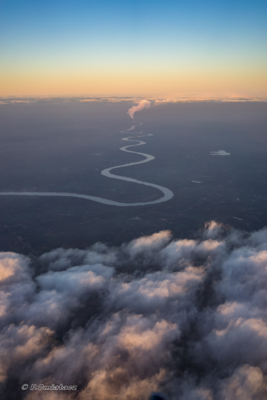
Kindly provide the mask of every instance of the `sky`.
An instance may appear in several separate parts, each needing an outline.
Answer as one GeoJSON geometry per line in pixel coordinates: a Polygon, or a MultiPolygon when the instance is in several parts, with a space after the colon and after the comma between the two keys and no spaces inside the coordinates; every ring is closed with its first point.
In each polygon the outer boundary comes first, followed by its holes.
{"type": "Polygon", "coordinates": [[[204,1],[154,0],[139,1],[115,0],[86,1],[82,0],[0,0],[0,96],[164,96],[174,96],[183,93],[195,93],[199,96],[209,93],[231,93],[249,96],[263,96],[267,94],[267,23],[267,0],[204,1]]]}

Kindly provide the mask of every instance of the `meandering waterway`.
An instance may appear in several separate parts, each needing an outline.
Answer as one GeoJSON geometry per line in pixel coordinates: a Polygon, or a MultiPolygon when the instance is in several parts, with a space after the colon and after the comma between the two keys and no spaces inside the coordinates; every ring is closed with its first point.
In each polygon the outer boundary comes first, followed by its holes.
{"type": "Polygon", "coordinates": [[[135,139],[141,137],[154,136],[150,133],[144,134],[142,132],[134,133],[134,129],[139,125],[143,125],[140,123],[132,126],[128,130],[120,132],[122,133],[134,135],[135,136],[126,137],[121,140],[135,143],[133,144],[121,147],[120,150],[128,153],[132,153],[144,157],[142,160],[108,168],[101,171],[101,174],[109,178],[132,182],[132,183],[152,187],[159,190],[163,195],[156,200],[145,202],[126,203],[115,201],[100,197],[75,193],[63,192],[21,192],[17,191],[13,192],[0,192],[0,196],[30,196],[53,197],[70,197],[93,201],[107,205],[125,207],[142,206],[156,204],[170,200],[174,195],[172,191],[160,185],[139,180],[111,173],[112,170],[124,168],[149,162],[155,159],[154,156],[144,153],[134,151],[128,149],[147,144],[144,141],[135,139]]]}

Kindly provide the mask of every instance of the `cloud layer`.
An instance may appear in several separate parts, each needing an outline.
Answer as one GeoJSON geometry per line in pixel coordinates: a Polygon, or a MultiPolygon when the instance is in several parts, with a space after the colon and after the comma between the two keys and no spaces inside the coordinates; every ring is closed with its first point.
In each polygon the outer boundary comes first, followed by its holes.
{"type": "Polygon", "coordinates": [[[133,106],[129,111],[136,107],[140,107],[140,103],[148,105],[137,110],[138,111],[144,108],[150,108],[151,105],[155,106],[168,103],[180,103],[203,102],[267,102],[267,94],[257,94],[231,93],[227,92],[215,93],[204,93],[202,92],[198,93],[194,92],[192,93],[177,93],[166,95],[157,95],[146,97],[146,98],[138,96],[99,96],[95,97],[82,95],[83,96],[64,96],[60,97],[56,96],[52,97],[46,96],[29,97],[25,96],[21,97],[0,97],[0,105],[25,103],[44,102],[80,102],[84,103],[97,102],[109,102],[113,103],[128,102],[133,102],[138,104],[137,106],[133,106]]]}
{"type": "Polygon", "coordinates": [[[160,232],[148,237],[142,237],[115,249],[99,243],[87,250],[69,249],[57,249],[33,260],[14,253],[0,253],[0,378],[2,399],[15,398],[59,400],[76,399],[105,400],[109,399],[146,400],[152,391],[163,391],[169,400],[261,400],[266,398],[267,392],[267,229],[250,234],[229,230],[213,221],[206,225],[199,240],[173,240],[169,231],[160,232]],[[77,391],[23,391],[19,388],[25,383],[51,385],[77,385],[77,391]]]}

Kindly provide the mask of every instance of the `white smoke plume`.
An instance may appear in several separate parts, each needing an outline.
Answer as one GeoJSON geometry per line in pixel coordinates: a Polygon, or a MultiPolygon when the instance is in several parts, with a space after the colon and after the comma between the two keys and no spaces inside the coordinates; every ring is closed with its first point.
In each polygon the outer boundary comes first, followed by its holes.
{"type": "Polygon", "coordinates": [[[147,400],[152,391],[164,392],[169,400],[264,400],[267,395],[267,228],[250,234],[229,230],[213,221],[205,225],[201,238],[193,240],[173,240],[169,231],[163,231],[148,237],[142,237],[118,248],[109,247],[98,243],[87,250],[69,249],[57,249],[33,260],[15,253],[0,253],[0,399],[53,400],[108,400],[112,399],[147,400]],[[47,391],[29,390],[32,384],[49,386],[62,384],[72,386],[77,385],[77,391],[47,391]],[[26,383],[30,386],[23,392],[21,386],[26,383]]]}
{"type": "Polygon", "coordinates": [[[142,110],[146,108],[150,108],[151,106],[151,102],[147,100],[141,100],[138,104],[138,105],[131,107],[127,112],[132,119],[134,119],[134,114],[137,112],[142,110]]]}

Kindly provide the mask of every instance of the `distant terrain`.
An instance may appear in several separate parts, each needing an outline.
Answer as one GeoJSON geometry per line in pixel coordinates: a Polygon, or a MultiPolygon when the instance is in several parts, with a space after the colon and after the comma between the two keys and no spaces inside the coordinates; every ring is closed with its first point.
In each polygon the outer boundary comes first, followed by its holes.
{"type": "MultiPolygon", "coordinates": [[[[72,247],[85,248],[98,241],[114,245],[162,230],[171,230],[175,237],[193,237],[206,221],[214,220],[247,231],[257,230],[267,225],[267,188],[266,184],[267,162],[267,103],[203,103],[180,103],[155,106],[136,114],[136,121],[143,121],[142,132],[154,134],[145,138],[146,145],[134,150],[153,155],[156,160],[121,170],[120,174],[130,178],[153,183],[168,188],[174,193],[174,197],[165,203],[136,207],[115,207],[72,198],[0,197],[1,224],[0,229],[0,250],[37,254],[59,247],[72,247]],[[223,157],[213,155],[228,155],[223,157]]],[[[118,149],[127,143],[120,140],[126,135],[120,132],[131,127],[131,121],[126,111],[133,103],[124,101],[120,103],[98,102],[82,103],[75,101],[57,101],[39,102],[28,104],[0,104],[1,129],[0,134],[1,151],[0,166],[0,191],[50,191],[79,193],[106,198],[121,202],[147,202],[156,200],[160,195],[157,189],[101,176],[101,170],[117,165],[142,160],[138,155],[122,152],[118,149]]]]}

